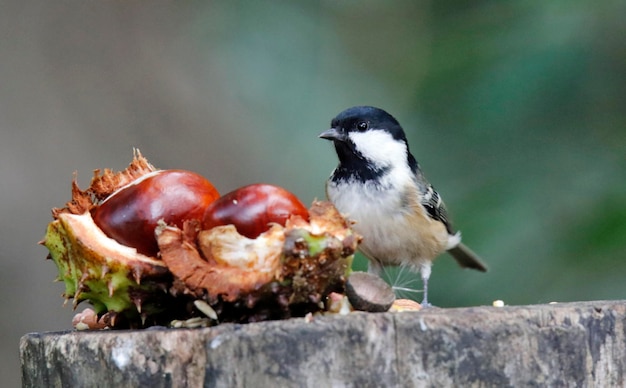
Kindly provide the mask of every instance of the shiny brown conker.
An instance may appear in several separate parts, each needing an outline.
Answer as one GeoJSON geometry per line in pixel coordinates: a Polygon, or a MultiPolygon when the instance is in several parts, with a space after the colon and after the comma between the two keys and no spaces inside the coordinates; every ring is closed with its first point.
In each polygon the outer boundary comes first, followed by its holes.
{"type": "Polygon", "coordinates": [[[106,235],[127,246],[136,248],[138,252],[150,256],[156,256],[158,249],[154,231],[159,220],[182,228],[183,221],[191,219],[202,220],[205,211],[209,204],[219,197],[219,193],[209,181],[197,173],[183,170],[160,170],[145,175],[116,191],[99,205],[92,210],[92,216],[96,224],[106,235]]]}
{"type": "Polygon", "coordinates": [[[209,205],[204,214],[202,226],[204,230],[223,225],[233,224],[241,235],[251,238],[256,238],[262,233],[268,230],[271,223],[277,223],[284,226],[287,219],[292,215],[298,215],[308,220],[308,210],[294,194],[280,187],[267,184],[252,184],[237,189],[224,195],[209,205]]]}

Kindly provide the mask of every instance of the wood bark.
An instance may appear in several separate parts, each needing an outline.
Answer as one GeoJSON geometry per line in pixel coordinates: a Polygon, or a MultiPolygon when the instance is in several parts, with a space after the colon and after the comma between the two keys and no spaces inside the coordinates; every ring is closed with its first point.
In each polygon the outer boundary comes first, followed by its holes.
{"type": "Polygon", "coordinates": [[[34,333],[23,336],[20,345],[24,387],[59,387],[82,386],[115,387],[199,387],[436,387],[449,386],[482,387],[492,386],[613,387],[626,386],[626,301],[595,301],[589,302],[507,307],[481,307],[446,309],[431,308],[416,312],[388,313],[352,313],[346,316],[330,316],[257,323],[244,325],[226,324],[204,329],[174,329],[158,328],[136,331],[34,333]]]}

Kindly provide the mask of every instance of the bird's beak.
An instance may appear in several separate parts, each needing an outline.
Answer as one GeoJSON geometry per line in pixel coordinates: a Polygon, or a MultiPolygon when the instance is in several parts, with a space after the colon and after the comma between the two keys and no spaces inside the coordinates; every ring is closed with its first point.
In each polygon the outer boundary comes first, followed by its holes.
{"type": "Polygon", "coordinates": [[[344,141],[345,139],[345,135],[340,131],[336,129],[338,128],[331,128],[319,134],[319,137],[324,139],[331,140],[336,141],[334,140],[340,141],[344,141]]]}

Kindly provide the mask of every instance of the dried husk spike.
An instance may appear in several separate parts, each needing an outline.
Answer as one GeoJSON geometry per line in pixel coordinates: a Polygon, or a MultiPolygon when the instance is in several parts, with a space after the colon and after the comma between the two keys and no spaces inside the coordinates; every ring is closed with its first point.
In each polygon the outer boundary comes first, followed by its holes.
{"type": "Polygon", "coordinates": [[[72,184],[72,199],[62,208],[52,208],[53,219],[57,219],[59,215],[63,213],[82,214],[89,211],[100,202],[112,194],[116,191],[144,175],[157,170],[141,153],[138,149],[134,149],[134,156],[132,161],[126,169],[119,172],[115,172],[110,169],[105,169],[101,174],[99,169],[94,170],[93,176],[89,187],[85,190],[81,190],[77,182],[77,173],[74,173],[72,184]]]}

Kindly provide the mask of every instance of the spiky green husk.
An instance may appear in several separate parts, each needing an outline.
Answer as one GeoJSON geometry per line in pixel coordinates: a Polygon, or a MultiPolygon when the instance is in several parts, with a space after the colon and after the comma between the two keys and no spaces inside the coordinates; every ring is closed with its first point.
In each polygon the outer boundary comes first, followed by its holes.
{"type": "Polygon", "coordinates": [[[171,275],[162,262],[137,253],[134,249],[124,246],[109,238],[94,224],[89,212],[79,215],[67,213],[59,214],[58,218],[48,225],[46,236],[42,242],[50,252],[49,257],[55,262],[59,274],[58,279],[64,282],[65,286],[64,298],[73,300],[74,307],[82,301],[87,300],[94,306],[94,310],[99,314],[111,312],[123,316],[128,322],[142,321],[162,311],[167,304],[167,288],[171,282],[171,275]]]}

